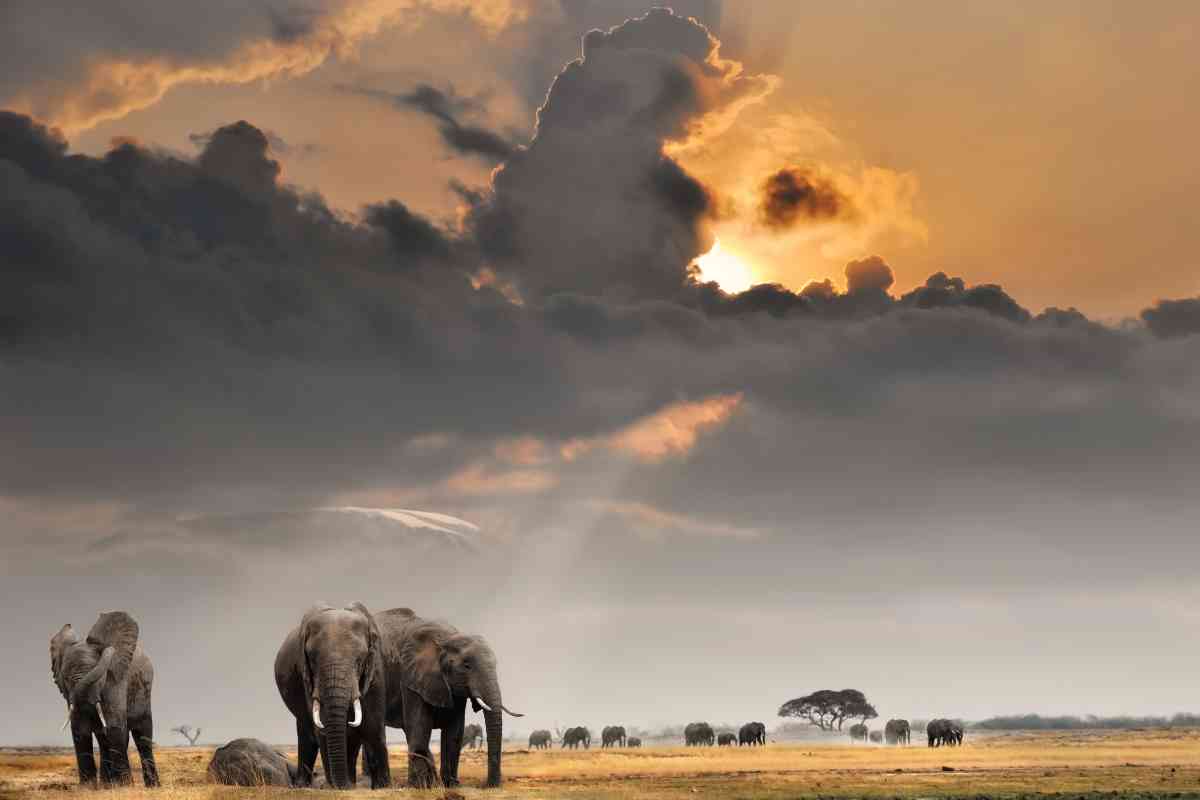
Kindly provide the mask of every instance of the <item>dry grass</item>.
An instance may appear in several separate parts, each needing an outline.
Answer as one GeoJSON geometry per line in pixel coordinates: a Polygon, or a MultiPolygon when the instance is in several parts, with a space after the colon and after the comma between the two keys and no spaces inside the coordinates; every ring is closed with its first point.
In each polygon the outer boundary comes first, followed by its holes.
{"type": "MultiPolygon", "coordinates": [[[[805,797],[1008,797],[1056,793],[1175,797],[1200,794],[1200,731],[1157,730],[1153,731],[1038,733],[974,737],[961,749],[895,748],[841,745],[777,744],[755,749],[646,748],[642,750],[538,751],[514,750],[504,753],[505,787],[497,792],[476,789],[486,771],[483,752],[465,752],[461,772],[466,786],[449,797],[503,799],[516,798],[570,798],[574,800],[633,798],[669,799],[711,797],[747,800],[805,797]]],[[[107,793],[114,800],[234,800],[316,796],[311,792],[207,786],[203,775],[212,748],[162,748],[158,760],[165,788],[149,791],[137,787],[107,793]]],[[[0,796],[33,796],[50,800],[79,796],[72,754],[0,752],[0,796]]],[[[401,780],[406,772],[404,747],[392,748],[392,775],[401,780]]],[[[443,798],[446,791],[404,791],[412,797],[443,798]]],[[[350,797],[380,797],[362,788],[350,797]]]]}

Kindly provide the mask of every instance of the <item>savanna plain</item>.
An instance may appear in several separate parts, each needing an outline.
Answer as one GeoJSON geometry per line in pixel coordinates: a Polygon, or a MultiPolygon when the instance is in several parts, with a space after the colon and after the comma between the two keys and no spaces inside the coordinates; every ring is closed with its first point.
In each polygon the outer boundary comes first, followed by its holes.
{"type": "MultiPolygon", "coordinates": [[[[764,748],[690,748],[662,745],[639,749],[531,751],[510,745],[504,751],[505,784],[500,790],[479,789],[486,771],[485,751],[464,751],[461,772],[464,786],[451,790],[394,789],[382,793],[359,787],[351,797],[380,797],[395,792],[427,798],[578,798],[728,798],[742,800],[831,797],[898,798],[1000,798],[1046,796],[1200,797],[1200,729],[1149,729],[1118,731],[1021,732],[971,736],[962,748],[927,748],[922,740],[906,748],[808,742],[773,742],[764,748]]],[[[206,782],[206,769],[213,747],[158,748],[158,762],[164,786],[149,791],[139,786],[103,791],[110,800],[191,800],[313,796],[315,791],[217,786],[206,782]]],[[[74,755],[66,750],[9,749],[0,751],[0,797],[60,798],[85,796],[93,790],[77,787],[74,755]]],[[[407,767],[404,745],[390,747],[393,779],[403,780],[407,767]]],[[[135,782],[140,778],[134,754],[135,782]]],[[[281,748],[294,761],[294,750],[281,748]]]]}

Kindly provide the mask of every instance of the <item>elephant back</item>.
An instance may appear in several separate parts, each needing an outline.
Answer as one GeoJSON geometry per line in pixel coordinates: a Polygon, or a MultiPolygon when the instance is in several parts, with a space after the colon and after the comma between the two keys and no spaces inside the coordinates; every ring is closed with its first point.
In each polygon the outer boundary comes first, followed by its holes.
{"type": "Polygon", "coordinates": [[[87,635],[87,642],[102,652],[112,648],[112,657],[109,663],[108,672],[116,682],[121,682],[128,674],[138,650],[139,626],[132,616],[122,611],[101,613],[98,620],[87,635]]]}

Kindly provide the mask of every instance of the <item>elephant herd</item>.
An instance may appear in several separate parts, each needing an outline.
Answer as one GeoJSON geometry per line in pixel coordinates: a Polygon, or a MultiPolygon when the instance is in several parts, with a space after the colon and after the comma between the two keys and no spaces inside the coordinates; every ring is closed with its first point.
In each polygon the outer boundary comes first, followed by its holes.
{"type": "MultiPolygon", "coordinates": [[[[270,747],[254,739],[237,739],[215,752],[208,773],[216,780],[235,784],[245,781],[302,787],[313,786],[315,759],[321,755],[325,784],[338,789],[356,786],[359,753],[373,789],[392,785],[384,730],[388,727],[404,729],[408,743],[408,786],[458,785],[458,762],[463,745],[477,747],[483,735],[479,725],[464,725],[467,705],[484,715],[488,753],[486,787],[501,783],[502,713],[520,717],[503,705],[495,654],[482,637],[464,634],[448,624],[424,619],[405,607],[373,614],[360,602],[343,608],[315,605],[285,637],[275,659],[275,681],[281,699],[295,719],[299,758],[295,767],[270,747]],[[434,729],[441,731],[440,777],[428,744],[434,729]]],[[[160,785],[153,752],[151,697],[154,669],[140,645],[138,624],[128,613],[117,611],[104,613],[83,639],[67,624],[50,641],[51,678],[67,705],[67,724],[71,729],[80,783],[110,785],[131,783],[128,744],[131,736],[141,759],[144,785],[160,785]],[[93,754],[93,737],[99,745],[100,765],[98,773],[93,754]]]]}
{"type": "Polygon", "coordinates": [[[926,727],[928,747],[951,746],[961,746],[964,737],[962,725],[955,721],[939,718],[930,721],[926,727]]]}
{"type": "Polygon", "coordinates": [[[853,724],[849,730],[849,734],[852,741],[867,741],[878,744],[885,743],[889,745],[909,745],[911,740],[911,727],[909,721],[905,719],[890,719],[882,731],[872,731],[863,723],[853,724]]]}

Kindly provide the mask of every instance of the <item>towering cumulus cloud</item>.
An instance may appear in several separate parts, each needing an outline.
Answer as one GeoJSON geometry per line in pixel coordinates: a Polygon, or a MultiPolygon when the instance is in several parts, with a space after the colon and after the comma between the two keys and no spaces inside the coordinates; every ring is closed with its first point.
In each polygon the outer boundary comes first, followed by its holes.
{"type": "Polygon", "coordinates": [[[471,222],[483,252],[496,268],[514,279],[522,292],[535,297],[559,292],[670,297],[685,283],[688,264],[712,245],[702,223],[713,207],[709,191],[663,151],[667,140],[684,138],[705,115],[759,88],[759,79],[742,77],[738,66],[717,58],[718,43],[702,25],[662,8],[606,31],[594,30],[583,38],[582,58],[569,64],[555,80],[538,115],[536,132],[527,149],[513,155],[495,176],[492,195],[475,208],[471,222]]]}

